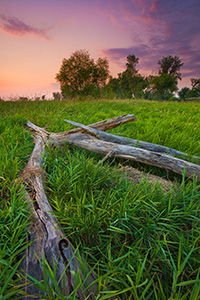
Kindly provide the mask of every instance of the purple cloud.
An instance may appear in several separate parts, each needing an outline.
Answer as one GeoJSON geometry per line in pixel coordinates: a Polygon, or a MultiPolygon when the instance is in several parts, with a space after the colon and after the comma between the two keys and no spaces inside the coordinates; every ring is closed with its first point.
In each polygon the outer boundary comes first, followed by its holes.
{"type": "Polygon", "coordinates": [[[138,66],[141,72],[147,70],[158,71],[159,66],[157,64],[158,60],[167,55],[176,55],[180,57],[184,63],[182,69],[182,77],[200,77],[200,37],[199,33],[200,23],[200,4],[199,0],[183,0],[179,1],[167,0],[124,0],[118,1],[118,6],[116,9],[113,7],[112,13],[115,18],[125,29],[129,31],[133,46],[126,47],[105,49],[104,54],[108,56],[109,59],[121,66],[126,63],[126,57],[130,54],[136,55],[140,60],[140,64],[138,66]]]}
{"type": "Polygon", "coordinates": [[[49,40],[49,38],[46,34],[45,30],[43,29],[39,29],[29,25],[24,22],[20,20],[15,17],[8,17],[4,15],[0,15],[0,29],[6,33],[15,36],[22,37],[26,36],[31,35],[37,36],[46,40],[49,40]]]}

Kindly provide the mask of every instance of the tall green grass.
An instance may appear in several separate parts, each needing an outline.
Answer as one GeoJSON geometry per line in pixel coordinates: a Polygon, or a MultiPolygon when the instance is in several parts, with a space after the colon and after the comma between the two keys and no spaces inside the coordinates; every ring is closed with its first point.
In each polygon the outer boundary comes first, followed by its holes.
{"type": "Polygon", "coordinates": [[[65,148],[61,150],[49,150],[44,165],[49,178],[47,183],[50,202],[60,223],[66,234],[75,246],[79,246],[80,251],[90,265],[97,265],[100,278],[105,274],[109,274],[100,285],[102,292],[104,286],[114,291],[126,291],[119,299],[167,299],[171,297],[178,300],[185,295],[190,295],[196,284],[200,283],[198,270],[200,263],[199,222],[200,186],[194,181],[186,184],[183,177],[181,186],[173,189],[166,193],[162,189],[159,184],[153,185],[144,180],[138,185],[131,184],[127,178],[119,173],[117,168],[111,169],[109,164],[97,166],[97,159],[87,157],[83,151],[74,152],[72,148],[65,148]]]}
{"type": "MultiPolygon", "coordinates": [[[[159,184],[151,184],[143,179],[137,186],[124,176],[117,165],[118,161],[108,160],[104,163],[98,163],[102,156],[73,147],[65,146],[57,149],[48,149],[44,159],[44,167],[48,176],[46,187],[49,199],[63,230],[74,246],[78,247],[81,254],[88,263],[95,268],[100,292],[96,299],[109,299],[112,295],[119,299],[197,299],[199,291],[199,267],[200,263],[199,248],[199,210],[200,188],[198,182],[187,180],[183,177],[172,175],[178,183],[169,192],[163,191],[159,184]]],[[[24,127],[28,119],[39,126],[48,126],[47,130],[57,132],[69,130],[71,126],[65,123],[63,119],[70,119],[81,123],[88,124],[123,114],[135,114],[138,120],[113,129],[112,133],[167,146],[194,155],[200,156],[200,116],[199,111],[200,103],[176,103],[141,101],[125,101],[70,102],[66,101],[10,102],[0,103],[0,224],[1,228],[0,299],[12,299],[21,289],[17,274],[18,256],[26,246],[25,240],[28,212],[22,188],[13,183],[26,164],[33,148],[33,140],[31,135],[24,127]]],[[[165,171],[135,163],[130,163],[142,169],[165,177],[169,174],[165,171]]],[[[81,285],[77,274],[77,286],[81,285]]],[[[68,299],[60,294],[60,299],[68,299]]],[[[75,299],[75,293],[69,299],[75,299]]]]}

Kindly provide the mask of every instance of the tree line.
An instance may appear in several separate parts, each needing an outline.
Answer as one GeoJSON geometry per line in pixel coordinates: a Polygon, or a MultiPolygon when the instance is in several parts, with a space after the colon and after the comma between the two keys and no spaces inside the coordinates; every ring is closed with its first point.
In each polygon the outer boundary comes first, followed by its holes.
{"type": "MultiPolygon", "coordinates": [[[[191,78],[191,88],[185,87],[178,91],[178,80],[181,80],[181,75],[180,70],[184,63],[182,61],[178,56],[172,56],[170,55],[158,60],[159,70],[157,75],[150,75],[146,77],[142,76],[137,68],[140,59],[134,55],[128,55],[127,58],[126,68],[123,72],[118,74],[117,78],[110,77],[108,58],[98,58],[96,62],[90,56],[89,52],[85,50],[77,50],[68,59],[64,58],[59,71],[56,75],[56,81],[60,83],[62,98],[79,98],[83,97],[104,98],[112,99],[117,98],[138,98],[158,100],[174,100],[174,92],[178,92],[179,96],[179,98],[185,100],[189,98],[195,98],[200,97],[200,79],[196,78],[191,78]]],[[[54,93],[54,98],[60,98],[59,93],[54,93]]]]}

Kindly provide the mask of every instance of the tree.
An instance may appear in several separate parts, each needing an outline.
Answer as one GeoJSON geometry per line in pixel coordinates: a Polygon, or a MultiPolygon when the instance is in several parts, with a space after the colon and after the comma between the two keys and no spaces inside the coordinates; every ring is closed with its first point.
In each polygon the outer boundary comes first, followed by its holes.
{"type": "Polygon", "coordinates": [[[192,89],[200,89],[200,79],[194,78],[189,79],[191,80],[191,83],[192,89]]]}
{"type": "Polygon", "coordinates": [[[139,58],[134,55],[131,55],[127,56],[126,70],[123,72],[118,74],[118,78],[120,83],[120,87],[121,93],[122,98],[132,98],[134,94],[134,97],[140,97],[144,88],[148,85],[145,84],[147,83],[145,79],[141,76],[136,68],[136,66],[139,62],[139,58]]]}
{"type": "Polygon", "coordinates": [[[128,58],[127,59],[126,68],[127,66],[126,72],[133,76],[136,76],[134,75],[138,74],[138,69],[137,71],[136,66],[139,62],[139,58],[134,55],[130,55],[126,57],[128,58]]]}
{"type": "Polygon", "coordinates": [[[188,97],[190,90],[191,89],[187,87],[183,87],[178,93],[180,99],[182,100],[186,100],[188,97]]]}
{"type": "Polygon", "coordinates": [[[120,79],[118,78],[114,78],[110,77],[110,79],[108,85],[109,86],[111,87],[112,91],[114,94],[116,98],[123,98],[122,95],[121,87],[120,83],[120,79]]]}
{"type": "Polygon", "coordinates": [[[200,79],[196,78],[191,78],[190,81],[191,79],[191,84],[192,88],[189,92],[188,90],[188,98],[199,98],[200,96],[200,79]]]}
{"type": "Polygon", "coordinates": [[[53,92],[53,99],[56,100],[61,100],[62,95],[58,92],[53,92]]]}
{"type": "Polygon", "coordinates": [[[109,67],[108,62],[106,58],[99,58],[96,63],[91,59],[88,51],[84,50],[78,50],[71,55],[69,59],[64,58],[61,67],[59,71],[56,75],[56,79],[60,84],[62,93],[67,96],[74,97],[74,96],[84,94],[84,95],[89,93],[97,88],[101,88],[101,87],[105,86],[107,80],[109,75],[109,67]]]}
{"type": "Polygon", "coordinates": [[[160,61],[159,59],[158,63],[160,66],[159,74],[169,74],[173,76],[177,79],[180,79],[181,81],[181,73],[179,72],[181,67],[182,67],[184,63],[182,63],[181,58],[180,60],[178,56],[174,56],[174,57],[170,55],[171,56],[163,57],[160,61]]]}
{"type": "Polygon", "coordinates": [[[177,83],[176,78],[172,75],[164,73],[163,73],[159,76],[154,76],[150,81],[150,83],[152,88],[152,92],[154,99],[160,99],[158,98],[166,99],[166,100],[170,98],[168,97],[171,97],[173,92],[177,90],[177,83]]]}

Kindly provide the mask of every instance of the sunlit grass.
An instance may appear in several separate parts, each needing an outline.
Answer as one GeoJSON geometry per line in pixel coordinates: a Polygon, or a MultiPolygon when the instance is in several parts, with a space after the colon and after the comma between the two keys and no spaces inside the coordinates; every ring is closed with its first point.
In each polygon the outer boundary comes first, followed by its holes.
{"type": "Polygon", "coordinates": [[[185,183],[184,178],[180,186],[165,193],[158,185],[154,185],[142,180],[139,185],[135,186],[122,176],[117,169],[110,169],[109,164],[97,166],[97,159],[86,157],[83,151],[74,152],[71,148],[65,148],[61,151],[49,150],[44,166],[48,174],[48,180],[49,200],[61,225],[65,232],[74,245],[78,246],[83,256],[90,265],[98,265],[98,271],[101,276],[106,273],[110,275],[101,283],[113,290],[124,291],[132,284],[132,289],[121,295],[122,299],[143,299],[142,295],[146,289],[151,295],[150,299],[155,299],[156,293],[162,300],[160,285],[167,300],[171,296],[179,299],[177,295],[181,296],[190,291],[190,286],[200,282],[196,279],[200,261],[199,250],[199,212],[200,186],[194,182],[185,183]]]}
{"type": "MultiPolygon", "coordinates": [[[[99,289],[98,299],[108,299],[112,296],[119,299],[197,299],[199,291],[200,235],[199,222],[200,187],[198,183],[173,174],[173,178],[178,183],[166,193],[158,184],[153,185],[143,179],[137,186],[119,173],[118,160],[108,160],[104,163],[99,163],[103,156],[73,147],[65,146],[61,148],[48,149],[44,159],[44,167],[47,174],[46,188],[51,205],[66,235],[88,263],[95,268],[99,289]]],[[[80,123],[89,124],[123,114],[135,114],[137,121],[116,128],[110,131],[115,134],[166,146],[194,155],[200,156],[200,125],[199,103],[176,103],[141,101],[117,101],[78,102],[66,101],[10,102],[0,103],[0,222],[1,229],[0,299],[12,299],[21,287],[17,279],[18,256],[25,247],[25,236],[27,221],[27,209],[22,189],[13,183],[26,164],[34,146],[31,133],[25,129],[25,124],[28,119],[40,127],[48,126],[47,131],[60,132],[73,128],[63,120],[66,118],[80,123]]],[[[164,170],[135,163],[130,164],[141,169],[168,178],[169,174],[164,170]]],[[[81,286],[77,274],[77,288],[81,286]]],[[[60,299],[69,299],[60,295],[60,299]]],[[[70,299],[76,299],[75,294],[70,299]]]]}

